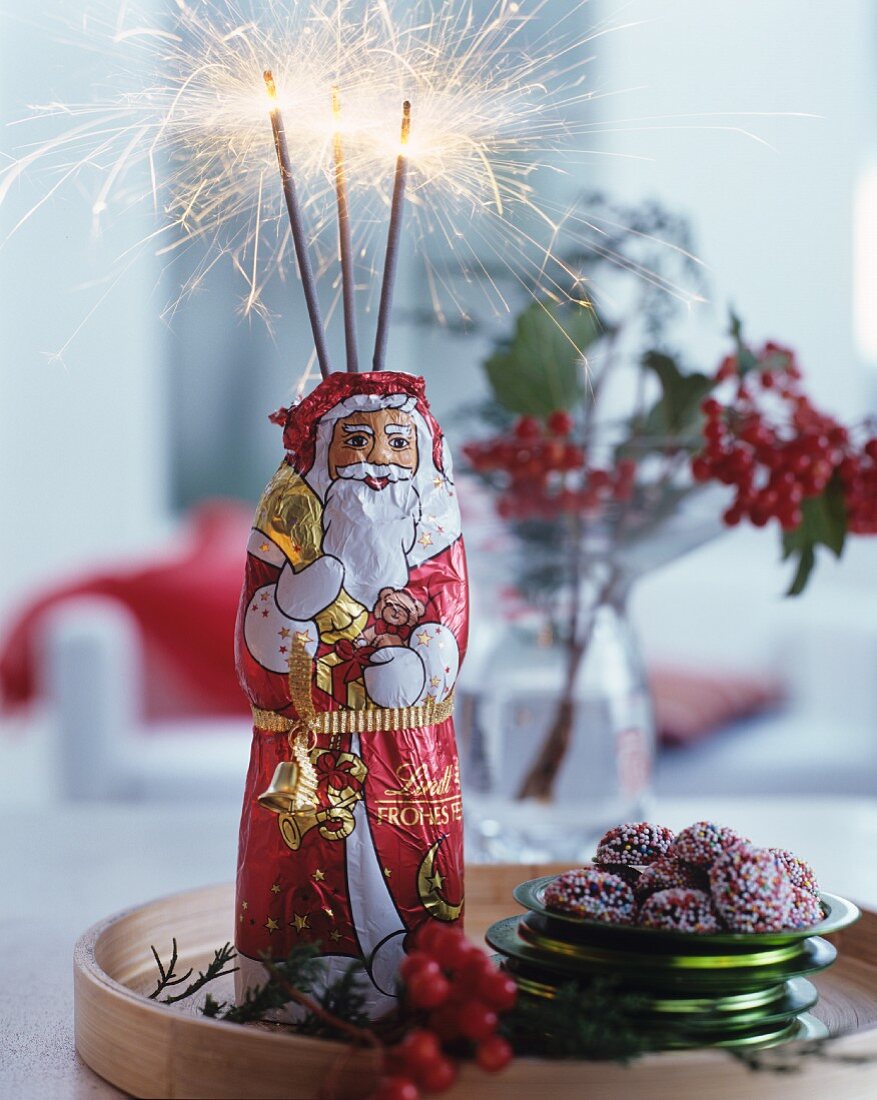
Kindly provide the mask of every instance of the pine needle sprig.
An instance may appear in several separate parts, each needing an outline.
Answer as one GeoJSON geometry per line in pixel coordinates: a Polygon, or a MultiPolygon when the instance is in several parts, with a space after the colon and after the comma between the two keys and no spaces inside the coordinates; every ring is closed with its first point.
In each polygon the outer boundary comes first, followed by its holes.
{"type": "MultiPolygon", "coordinates": [[[[366,1009],[366,991],[363,979],[365,968],[361,961],[355,960],[336,981],[330,983],[317,999],[320,1006],[329,1016],[345,1020],[356,1028],[370,1029],[371,1021],[366,1009]]],[[[312,1014],[303,1021],[302,1030],[311,1034],[321,1034],[326,1023],[312,1014]]]]}
{"type": "MultiPolygon", "coordinates": [[[[260,985],[248,987],[240,1003],[232,1005],[217,1002],[210,996],[201,1010],[205,1015],[239,1024],[245,1024],[263,1020],[270,1013],[283,1008],[291,1000],[287,990],[269,974],[269,980],[260,985]]],[[[312,988],[317,972],[316,961],[319,956],[319,945],[303,944],[293,948],[285,958],[274,963],[289,983],[302,992],[307,994],[312,988]]]]}
{"type": "Polygon", "coordinates": [[[258,1022],[292,1003],[300,1005],[304,1010],[302,1019],[296,1026],[296,1032],[321,1037],[336,1038],[343,1037],[359,1045],[380,1046],[380,1041],[373,1031],[366,1010],[365,988],[361,978],[365,968],[361,960],[353,960],[340,976],[321,990],[314,989],[320,972],[317,962],[320,956],[319,944],[298,945],[284,958],[276,959],[267,954],[262,956],[262,962],[268,972],[267,980],[261,985],[248,987],[240,1003],[233,1005],[218,1002],[208,995],[201,1012],[208,1017],[239,1024],[258,1022]]]}
{"type": "MultiPolygon", "coordinates": [[[[197,977],[180,993],[163,997],[162,1004],[173,1004],[192,996],[207,984],[220,977],[234,973],[239,967],[224,968],[238,956],[229,942],[214,951],[214,957],[205,971],[199,971],[197,977]]],[[[149,999],[156,999],[167,989],[181,985],[189,979],[194,972],[194,968],[190,968],[181,976],[176,975],[175,970],[178,960],[178,946],[175,936],[172,941],[172,950],[171,957],[167,966],[163,964],[154,946],[150,946],[159,971],[159,977],[155,990],[149,995],[149,999]]]]}
{"type": "Polygon", "coordinates": [[[571,1058],[627,1061],[649,1049],[649,1044],[637,1028],[636,1019],[646,1008],[646,1000],[640,995],[619,990],[616,982],[608,979],[595,981],[586,990],[573,983],[562,986],[553,999],[539,999],[521,996],[513,1010],[503,1017],[502,1029],[517,1055],[532,1055],[551,1058],[571,1058]]]}

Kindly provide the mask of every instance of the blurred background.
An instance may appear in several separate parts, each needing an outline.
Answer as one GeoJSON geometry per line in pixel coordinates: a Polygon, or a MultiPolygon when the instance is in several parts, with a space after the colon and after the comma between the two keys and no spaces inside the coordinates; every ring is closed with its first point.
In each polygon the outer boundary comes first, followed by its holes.
{"type": "MultiPolygon", "coordinates": [[[[222,264],[171,318],[161,316],[186,274],[185,263],[143,254],[111,284],[105,272],[147,230],[150,211],[93,234],[90,197],[71,188],[53,197],[0,250],[2,345],[0,378],[0,643],[5,650],[7,695],[0,723],[0,794],[7,805],[36,801],[49,784],[60,798],[239,799],[249,746],[247,710],[233,698],[232,627],[249,514],[282,455],[279,434],[266,415],[289,400],[309,354],[310,337],[299,297],[276,287],[267,304],[279,318],[275,333],[239,316],[240,283],[222,264]],[[173,655],[186,647],[188,676],[224,663],[231,686],[210,714],[173,655]],[[156,589],[141,588],[132,612],[129,580],[157,575],[156,589]]],[[[730,6],[693,0],[593,0],[570,15],[586,29],[606,19],[631,26],[595,40],[589,78],[607,96],[589,109],[602,123],[590,154],[556,184],[559,198],[593,188],[629,204],[655,198],[688,218],[710,278],[710,302],[695,310],[678,338],[689,360],[709,373],[724,353],[727,305],[734,303],[755,340],[776,338],[796,348],[816,403],[847,419],[877,411],[877,35],[877,9],[866,0],[807,8],[792,0],[741,0],[730,6]]],[[[850,543],[841,563],[823,561],[809,591],[797,602],[781,598],[789,580],[774,535],[749,529],[732,532],[640,581],[631,608],[648,666],[664,676],[664,693],[693,708],[681,724],[696,734],[659,747],[654,787],[660,794],[873,793],[877,787],[877,546],[864,538],[850,543]],[[733,694],[740,685],[767,701],[742,719],[733,694]],[[710,704],[729,682],[737,686],[717,719],[710,704]]],[[[65,5],[42,0],[27,12],[5,0],[0,41],[0,109],[5,123],[19,118],[28,102],[85,101],[102,78],[102,56],[79,53],[44,27],[65,5]]],[[[433,409],[456,445],[466,436],[457,414],[462,400],[480,401],[488,339],[404,323],[429,304],[420,262],[405,256],[391,346],[392,366],[426,375],[433,409]]],[[[3,237],[46,189],[38,175],[25,175],[0,213],[3,237]]],[[[172,16],[172,0],[150,0],[152,12],[172,16]]],[[[485,504],[474,493],[467,508],[475,525],[485,504]]],[[[16,130],[3,131],[4,157],[14,153],[16,130]]]]}

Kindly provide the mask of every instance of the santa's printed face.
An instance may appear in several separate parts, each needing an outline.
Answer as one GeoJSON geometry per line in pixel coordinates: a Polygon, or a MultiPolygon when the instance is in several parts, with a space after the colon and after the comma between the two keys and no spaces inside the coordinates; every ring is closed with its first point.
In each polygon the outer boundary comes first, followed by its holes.
{"type": "Polygon", "coordinates": [[[416,428],[410,413],[394,408],[385,408],[355,413],[336,421],[328,453],[329,473],[332,480],[339,478],[360,480],[374,491],[380,491],[393,481],[406,481],[412,478],[417,469],[418,449],[416,428]]]}

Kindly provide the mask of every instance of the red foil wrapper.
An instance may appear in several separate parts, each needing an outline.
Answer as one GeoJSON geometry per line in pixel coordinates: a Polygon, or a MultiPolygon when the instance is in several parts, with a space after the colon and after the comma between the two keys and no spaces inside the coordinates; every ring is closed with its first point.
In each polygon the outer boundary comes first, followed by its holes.
{"type": "Polygon", "coordinates": [[[447,708],[467,644],[468,602],[466,567],[450,454],[425,400],[423,379],[398,373],[333,374],[296,406],[271,418],[282,422],[287,456],[260,500],[250,538],[236,633],[236,660],[240,681],[254,709],[255,725],[241,821],[236,902],[236,946],[240,956],[238,991],[265,979],[259,955],[285,956],[296,944],[319,943],[327,979],[360,957],[367,965],[371,1010],[376,1014],[392,1007],[399,967],[409,934],[427,920],[461,922],[463,907],[463,830],[459,769],[452,717],[419,727],[356,733],[310,732],[307,753],[316,775],[316,813],[287,817],[261,805],[257,797],[269,787],[278,764],[291,758],[290,736],[271,719],[304,717],[289,678],[293,647],[306,652],[311,702],[316,713],[371,709],[384,716],[393,708],[447,708]]]}

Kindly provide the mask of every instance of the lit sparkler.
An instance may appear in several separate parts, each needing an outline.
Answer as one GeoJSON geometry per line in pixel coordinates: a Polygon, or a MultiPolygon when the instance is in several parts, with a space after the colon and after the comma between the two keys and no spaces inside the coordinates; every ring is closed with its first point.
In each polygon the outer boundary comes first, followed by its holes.
{"type": "MultiPolygon", "coordinates": [[[[587,0],[567,8],[553,24],[548,0],[532,0],[525,13],[514,0],[497,0],[483,18],[476,18],[471,0],[259,0],[179,0],[173,27],[136,24],[127,4],[110,30],[113,54],[127,53],[129,69],[115,94],[89,104],[38,106],[28,121],[65,129],[24,154],[0,179],[0,202],[23,171],[42,166],[57,174],[44,198],[21,218],[22,222],[63,185],[96,174],[95,220],[148,198],[162,217],[147,243],[164,257],[192,244],[203,245],[203,258],[184,293],[226,254],[246,279],[245,309],[258,311],[267,280],[287,267],[291,237],[277,187],[267,186],[277,156],[267,122],[263,69],[272,68],[277,96],[269,105],[272,120],[285,119],[287,150],[299,188],[298,224],[302,241],[293,240],[306,290],[309,282],[300,244],[306,239],[314,259],[314,278],[336,273],[340,242],[349,368],[356,369],[353,258],[364,274],[364,305],[370,305],[376,289],[381,230],[393,205],[393,160],[404,166],[414,243],[424,243],[433,306],[438,316],[469,312],[460,298],[458,277],[479,282],[497,307],[506,305],[496,272],[502,268],[538,299],[587,302],[582,284],[554,250],[560,231],[599,243],[600,229],[545,197],[542,178],[564,170],[564,158],[579,154],[601,124],[587,117],[587,105],[597,97],[587,86],[588,41],[614,28],[580,29],[587,0]],[[398,104],[413,101],[417,123],[401,157],[398,146],[398,104]]],[[[381,297],[392,287],[393,235],[401,217],[391,220],[390,275],[381,297]]],[[[376,358],[381,361],[385,333],[379,328],[376,358]]],[[[329,360],[317,340],[317,352],[324,371],[329,360]]],[[[686,291],[667,284],[666,290],[686,300],[686,291]]]]}

